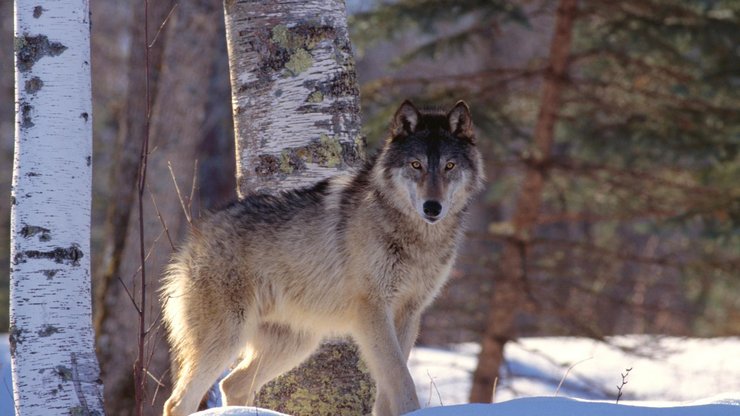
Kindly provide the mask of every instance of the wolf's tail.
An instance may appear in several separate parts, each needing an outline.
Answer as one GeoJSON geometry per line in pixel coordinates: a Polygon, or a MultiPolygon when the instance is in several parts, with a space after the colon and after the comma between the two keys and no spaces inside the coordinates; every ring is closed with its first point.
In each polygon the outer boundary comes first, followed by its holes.
{"type": "Polygon", "coordinates": [[[177,380],[184,360],[188,359],[182,355],[189,349],[190,340],[188,336],[190,324],[187,322],[189,314],[187,308],[191,294],[190,263],[190,256],[186,249],[175,255],[166,270],[163,278],[159,295],[163,311],[163,319],[171,349],[171,369],[173,380],[177,380]]]}

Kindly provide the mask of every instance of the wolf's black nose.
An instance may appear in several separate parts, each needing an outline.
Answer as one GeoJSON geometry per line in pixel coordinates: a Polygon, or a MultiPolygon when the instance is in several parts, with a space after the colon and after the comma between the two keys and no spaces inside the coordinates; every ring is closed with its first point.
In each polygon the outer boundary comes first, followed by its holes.
{"type": "Polygon", "coordinates": [[[431,200],[424,202],[423,207],[423,211],[425,215],[432,217],[436,217],[441,213],[442,207],[440,203],[436,201],[431,200]]]}

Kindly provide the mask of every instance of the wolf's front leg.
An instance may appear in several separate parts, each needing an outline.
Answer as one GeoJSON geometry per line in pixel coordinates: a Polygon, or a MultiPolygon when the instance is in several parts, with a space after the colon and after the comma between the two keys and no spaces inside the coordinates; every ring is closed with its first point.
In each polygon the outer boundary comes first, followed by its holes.
{"type": "Polygon", "coordinates": [[[379,302],[365,301],[358,307],[357,324],[353,334],[376,382],[378,399],[373,410],[376,416],[395,416],[407,413],[420,408],[414,385],[406,364],[406,357],[399,343],[393,322],[392,314],[386,306],[379,302]],[[382,403],[386,399],[390,403],[382,403]]]}
{"type": "MultiPolygon", "coordinates": [[[[420,302],[410,301],[401,308],[395,311],[394,319],[396,335],[407,366],[410,352],[414,345],[418,335],[420,323],[421,311],[420,302]]],[[[385,393],[378,390],[378,396],[376,400],[376,414],[390,414],[390,398],[385,393]]]]}

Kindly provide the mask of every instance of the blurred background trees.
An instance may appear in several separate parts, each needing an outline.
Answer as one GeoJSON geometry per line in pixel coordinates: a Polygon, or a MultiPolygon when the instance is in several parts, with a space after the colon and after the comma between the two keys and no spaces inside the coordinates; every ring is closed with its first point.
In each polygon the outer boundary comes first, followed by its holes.
{"type": "MultiPolygon", "coordinates": [[[[613,334],[640,333],[705,336],[740,335],[740,29],[740,2],[729,0],[594,0],[578,2],[565,71],[556,81],[562,84],[561,99],[554,115],[553,143],[548,155],[537,151],[535,133],[544,84],[555,76],[548,59],[555,26],[557,0],[403,0],[395,1],[349,1],[351,38],[356,50],[365,133],[371,149],[383,139],[392,110],[406,97],[419,104],[443,107],[464,98],[473,111],[489,178],[487,189],[474,208],[467,241],[447,289],[424,318],[420,343],[433,344],[481,340],[491,312],[504,305],[491,304],[492,294],[508,289],[519,302],[509,310],[513,325],[495,337],[500,345],[525,335],[585,335],[601,339],[613,334]],[[514,222],[525,177],[533,171],[542,178],[540,204],[528,233],[517,232],[514,222]],[[521,268],[514,282],[506,282],[502,256],[507,244],[515,248],[521,268]]],[[[111,229],[105,213],[126,190],[108,178],[121,162],[121,143],[135,139],[126,133],[124,115],[134,110],[125,97],[142,93],[127,72],[134,63],[132,40],[140,23],[131,5],[111,0],[92,1],[94,132],[95,142],[93,228],[94,265],[110,264],[110,238],[136,238],[111,229]]],[[[223,52],[199,56],[196,62],[164,57],[155,70],[171,65],[206,66],[205,117],[192,108],[201,141],[198,145],[199,178],[234,180],[226,58],[223,52]]],[[[9,195],[13,130],[12,61],[2,58],[0,70],[0,192],[9,195]]],[[[12,56],[12,12],[9,2],[0,3],[0,54],[12,56]]],[[[232,196],[233,183],[198,187],[204,209],[232,196]]],[[[0,198],[0,262],[7,264],[9,198],[0,198]]],[[[199,29],[194,23],[180,26],[174,34],[160,33],[161,48],[199,29]]],[[[190,189],[193,168],[176,164],[180,187],[190,189]]],[[[97,288],[104,287],[104,276],[128,279],[132,276],[106,273],[101,265],[93,277],[97,288]]],[[[171,88],[196,91],[193,81],[184,79],[171,88]]],[[[103,301],[95,304],[97,313],[116,315],[124,303],[105,313],[103,301]]],[[[7,289],[7,267],[0,269],[0,284],[7,289]]],[[[0,306],[0,320],[7,326],[7,307],[0,306]]],[[[216,12],[210,25],[222,25],[222,17],[216,12]]],[[[160,234],[156,219],[150,232],[160,234]]],[[[2,290],[0,300],[6,303],[7,293],[2,290]]],[[[174,221],[180,210],[165,218],[174,221]]],[[[155,195],[157,202],[170,196],[155,195]]],[[[160,22],[150,24],[155,33],[160,22]]]]}
{"type": "Polygon", "coordinates": [[[454,282],[426,319],[423,341],[478,340],[486,321],[486,304],[496,319],[515,314],[515,324],[507,331],[494,333],[499,345],[523,335],[586,335],[598,338],[621,333],[660,333],[701,336],[735,334],[739,302],[734,297],[740,283],[740,201],[738,147],[740,143],[740,51],[736,40],[740,34],[740,4],[733,2],[666,1],[592,1],[578,3],[566,72],[561,76],[546,59],[548,38],[553,36],[556,2],[460,1],[391,1],[354,15],[355,36],[370,56],[373,45],[385,45],[391,75],[379,73],[363,82],[363,104],[370,126],[381,126],[388,103],[406,96],[422,97],[429,104],[464,97],[469,100],[488,150],[490,185],[482,203],[491,219],[486,226],[471,228],[469,247],[458,265],[464,278],[454,282]],[[552,149],[544,155],[536,133],[538,110],[546,104],[542,89],[554,76],[562,85],[562,99],[556,114],[552,149]],[[517,220],[528,177],[533,171],[543,176],[541,206],[530,232],[522,233],[517,220]],[[505,270],[512,241],[519,245],[522,269],[519,282],[511,282],[505,270]],[[512,292],[513,301],[487,305],[489,297],[477,295],[479,287],[493,292],[493,299],[506,299],[502,292],[512,292]],[[452,318],[449,311],[468,311],[452,318]]]}

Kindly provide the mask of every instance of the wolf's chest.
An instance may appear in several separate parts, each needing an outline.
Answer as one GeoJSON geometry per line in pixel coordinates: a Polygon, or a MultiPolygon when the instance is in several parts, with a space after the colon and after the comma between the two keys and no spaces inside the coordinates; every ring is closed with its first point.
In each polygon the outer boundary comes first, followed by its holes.
{"type": "Polygon", "coordinates": [[[453,260],[455,253],[455,246],[452,242],[442,243],[436,243],[409,241],[399,238],[386,238],[383,258],[386,259],[376,272],[382,280],[392,292],[423,291],[437,287],[441,284],[440,280],[446,279],[450,264],[453,260]]]}

